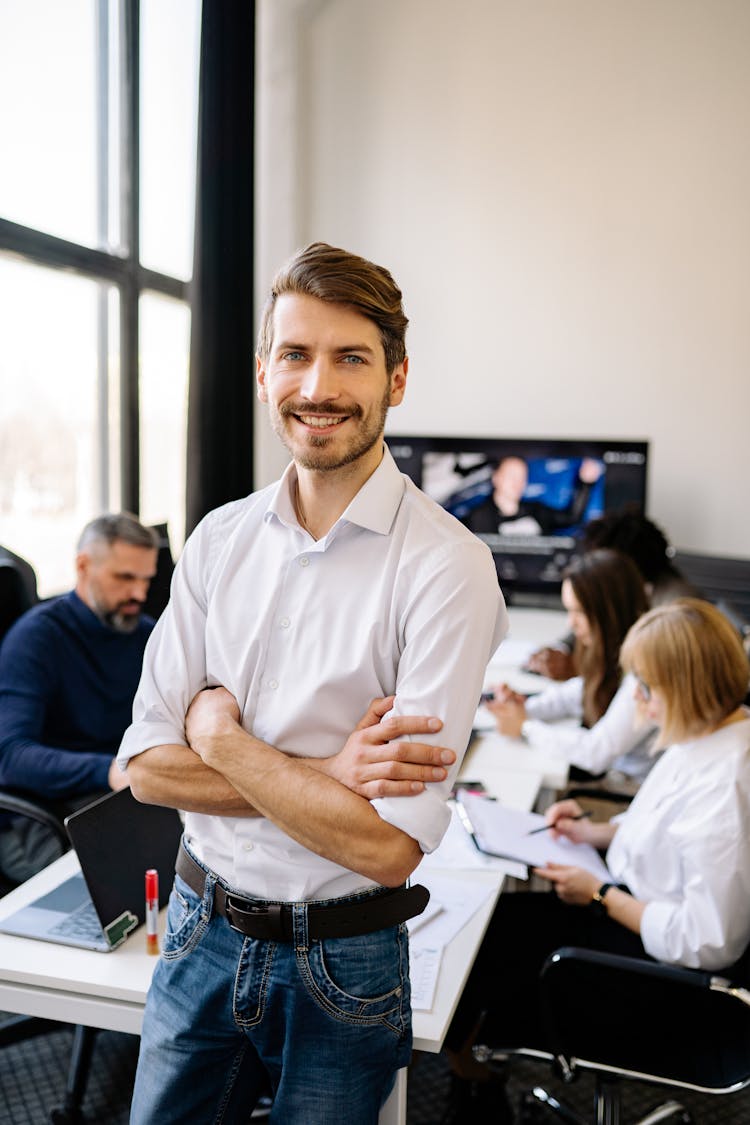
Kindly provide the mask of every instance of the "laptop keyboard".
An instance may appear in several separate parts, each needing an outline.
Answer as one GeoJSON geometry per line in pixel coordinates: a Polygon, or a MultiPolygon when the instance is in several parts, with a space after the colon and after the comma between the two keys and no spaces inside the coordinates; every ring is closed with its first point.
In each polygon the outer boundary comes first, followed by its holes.
{"type": "Polygon", "coordinates": [[[50,929],[49,933],[55,935],[83,940],[101,940],[103,936],[101,924],[92,901],[87,901],[50,929]]]}

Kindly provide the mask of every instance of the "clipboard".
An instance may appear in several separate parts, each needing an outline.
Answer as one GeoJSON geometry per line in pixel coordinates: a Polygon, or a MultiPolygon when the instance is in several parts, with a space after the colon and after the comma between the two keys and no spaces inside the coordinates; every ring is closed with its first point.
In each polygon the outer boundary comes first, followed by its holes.
{"type": "Polygon", "coordinates": [[[583,868],[605,881],[611,880],[610,874],[598,851],[589,844],[577,843],[562,838],[555,840],[546,832],[529,835],[534,830],[545,826],[545,819],[542,815],[510,808],[494,799],[464,791],[457,792],[456,807],[459,818],[480,852],[533,867],[543,866],[550,862],[583,868]]]}

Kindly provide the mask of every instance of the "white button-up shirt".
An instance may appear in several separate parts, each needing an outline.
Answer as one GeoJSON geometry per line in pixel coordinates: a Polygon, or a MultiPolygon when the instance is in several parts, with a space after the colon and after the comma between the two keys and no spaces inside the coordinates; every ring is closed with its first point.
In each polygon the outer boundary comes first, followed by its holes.
{"type": "Polygon", "coordinates": [[[607,853],[607,866],[616,880],[627,885],[633,895],[648,904],[641,918],[641,937],[646,951],[656,959],[709,970],[726,967],[738,959],[750,941],[750,711],[746,720],[730,724],[704,737],[670,747],[652,769],[627,811],[615,819],[620,825],[607,853]]]}
{"type": "MultiPolygon", "coordinates": [[[[445,726],[439,733],[414,738],[454,748],[459,758],[445,783],[431,783],[417,796],[379,799],[372,803],[382,818],[416,839],[425,853],[436,848],[451,818],[445,802],[467,744],[486,666],[507,628],[507,617],[492,558],[486,546],[400,474],[387,448],[382,461],[326,536],[317,542],[298,524],[291,497],[296,471],[291,464],[279,483],[209,514],[188,540],[174,574],[170,603],[150,638],[130,726],[121,745],[119,763],[155,745],[185,744],[184,717],[194,695],[205,686],[224,685],[238,700],[243,728],[282,751],[310,757],[328,757],[340,751],[373,697],[395,694],[394,713],[440,716],[445,726]]],[[[249,895],[292,901],[340,896],[371,885],[371,881],[304,848],[268,819],[186,814],[186,834],[200,858],[229,883],[249,895]]]]}

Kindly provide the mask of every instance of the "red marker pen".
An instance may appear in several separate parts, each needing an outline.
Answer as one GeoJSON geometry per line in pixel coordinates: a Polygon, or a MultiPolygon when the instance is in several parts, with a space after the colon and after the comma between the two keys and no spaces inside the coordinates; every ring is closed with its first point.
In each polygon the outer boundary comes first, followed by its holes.
{"type": "Polygon", "coordinates": [[[145,874],[146,935],[146,947],[149,954],[159,954],[158,933],[158,916],[159,904],[158,871],[154,869],[148,869],[145,874]]]}

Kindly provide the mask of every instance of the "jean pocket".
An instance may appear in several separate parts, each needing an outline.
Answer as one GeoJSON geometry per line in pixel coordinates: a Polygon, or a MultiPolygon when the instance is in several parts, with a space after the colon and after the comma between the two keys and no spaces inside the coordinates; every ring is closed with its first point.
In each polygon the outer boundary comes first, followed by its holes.
{"type": "Polygon", "coordinates": [[[319,1006],[335,1019],[363,1026],[382,1024],[390,1027],[400,1036],[407,1029],[410,1021],[407,938],[404,927],[393,927],[370,934],[314,942],[308,951],[298,951],[298,963],[308,991],[319,1006]]]}
{"type": "Polygon", "coordinates": [[[176,874],[168,905],[165,931],[162,947],[162,954],[165,959],[175,959],[186,954],[198,943],[208,924],[202,913],[202,899],[184,881],[180,876],[176,874]]]}

